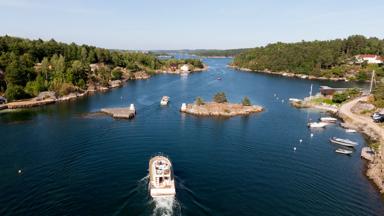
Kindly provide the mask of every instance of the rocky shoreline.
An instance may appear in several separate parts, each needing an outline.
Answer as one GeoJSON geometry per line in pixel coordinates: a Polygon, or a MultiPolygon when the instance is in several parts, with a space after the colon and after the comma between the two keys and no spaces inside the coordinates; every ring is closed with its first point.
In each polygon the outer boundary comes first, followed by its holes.
{"type": "Polygon", "coordinates": [[[208,66],[204,64],[204,67],[202,68],[195,68],[187,72],[180,70],[182,69],[170,70],[171,69],[163,70],[159,70],[154,73],[159,74],[178,74],[178,75],[183,73],[187,73],[200,72],[208,70],[209,67],[208,66]]]}
{"type": "Polygon", "coordinates": [[[184,110],[182,107],[181,113],[182,112],[199,116],[216,116],[231,117],[241,115],[248,115],[254,113],[262,112],[264,110],[263,107],[255,105],[247,106],[243,106],[242,104],[220,103],[213,102],[209,102],[202,105],[192,104],[187,104],[184,110]]]}
{"type": "Polygon", "coordinates": [[[338,111],[336,115],[344,121],[343,127],[354,129],[359,131],[364,134],[368,136],[371,142],[379,143],[378,149],[375,152],[373,161],[369,161],[368,164],[366,174],[374,183],[379,189],[380,193],[384,194],[384,157],[383,159],[384,151],[383,145],[384,141],[384,128],[377,124],[372,121],[369,117],[359,114],[353,113],[353,107],[360,101],[367,101],[368,97],[367,96],[363,97],[357,98],[342,105],[338,111]]]}
{"type": "MultiPolygon", "coordinates": [[[[34,98],[10,102],[6,104],[2,104],[0,107],[0,110],[13,109],[23,109],[53,104],[57,102],[66,101],[82,97],[87,95],[93,92],[100,92],[107,91],[111,89],[116,88],[123,86],[123,84],[129,80],[140,80],[149,79],[151,76],[147,73],[143,71],[133,73],[134,77],[130,79],[127,78],[119,80],[113,80],[109,81],[108,86],[88,86],[87,90],[80,92],[74,92],[64,96],[60,97],[55,96],[54,92],[41,92],[48,97],[42,96],[38,96],[34,98]]],[[[208,65],[204,65],[204,68],[193,69],[190,73],[204,71],[208,69],[208,65]]],[[[170,69],[165,72],[158,71],[155,73],[159,73],[182,74],[181,70],[178,70],[174,72],[170,72],[170,69]]]]}
{"type": "Polygon", "coordinates": [[[276,75],[293,78],[307,79],[312,80],[320,80],[339,81],[343,81],[347,82],[350,81],[346,78],[334,78],[322,77],[318,77],[311,75],[302,74],[298,74],[290,72],[275,72],[267,70],[261,71],[257,71],[246,68],[242,68],[237,66],[231,65],[229,65],[227,66],[236,70],[252,72],[256,72],[261,73],[276,75]]]}

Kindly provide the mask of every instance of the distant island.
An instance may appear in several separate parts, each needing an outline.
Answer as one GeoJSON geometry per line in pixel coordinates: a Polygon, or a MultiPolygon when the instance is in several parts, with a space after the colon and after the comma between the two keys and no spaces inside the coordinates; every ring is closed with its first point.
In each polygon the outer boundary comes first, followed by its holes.
{"type": "MultiPolygon", "coordinates": [[[[39,40],[32,40],[8,36],[0,36],[0,96],[2,102],[7,102],[18,101],[10,104],[9,108],[28,107],[37,106],[51,103],[57,101],[65,100],[82,96],[88,92],[97,91],[101,91],[121,86],[125,80],[147,79],[156,74],[163,73],[175,73],[201,71],[207,68],[199,59],[166,59],[162,60],[151,54],[145,52],[131,51],[111,50],[85,45],[78,45],[74,43],[69,44],[58,42],[52,39],[48,41],[39,40]],[[34,98],[32,100],[22,101],[17,100],[34,98]]],[[[9,107],[1,105],[1,109],[9,107]]]]}
{"type": "Polygon", "coordinates": [[[346,39],[340,39],[324,41],[316,41],[308,42],[304,41],[296,43],[274,43],[266,46],[249,49],[237,55],[231,64],[234,68],[252,71],[269,73],[302,78],[339,80],[353,80],[362,81],[369,80],[374,69],[379,79],[384,78],[383,56],[384,54],[384,40],[376,38],[368,38],[359,35],[351,36],[346,39]]]}
{"type": "Polygon", "coordinates": [[[246,48],[242,48],[244,49],[227,49],[223,50],[215,49],[205,49],[193,50],[189,50],[188,53],[191,54],[203,57],[215,58],[232,57],[233,57],[250,49],[246,48]]]}
{"type": "Polygon", "coordinates": [[[260,106],[252,105],[248,97],[244,97],[241,103],[237,104],[238,103],[228,103],[225,93],[219,91],[214,97],[212,102],[204,102],[201,97],[197,97],[195,102],[192,104],[187,104],[182,106],[181,111],[190,114],[201,116],[213,116],[220,117],[218,116],[226,117],[230,117],[240,115],[248,115],[253,113],[257,113],[263,111],[263,108],[260,106]]]}

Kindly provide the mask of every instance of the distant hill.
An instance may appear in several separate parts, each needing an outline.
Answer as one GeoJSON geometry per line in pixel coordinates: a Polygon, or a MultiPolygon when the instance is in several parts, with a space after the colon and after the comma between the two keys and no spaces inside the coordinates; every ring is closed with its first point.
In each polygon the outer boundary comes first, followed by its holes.
{"type": "Polygon", "coordinates": [[[215,57],[233,57],[243,52],[250,50],[249,48],[242,48],[240,49],[228,49],[224,50],[214,49],[209,49],[193,50],[189,51],[190,54],[199,55],[197,56],[215,57]]]}
{"type": "Polygon", "coordinates": [[[347,77],[351,79],[365,80],[369,78],[369,74],[372,70],[376,70],[378,76],[384,77],[384,70],[382,65],[353,64],[354,56],[360,54],[372,54],[384,56],[384,40],[376,38],[369,38],[359,35],[355,35],[344,39],[339,39],[323,41],[312,41],[310,42],[304,41],[296,43],[275,43],[264,46],[246,50],[237,55],[233,60],[232,65],[239,68],[246,68],[255,71],[264,71],[287,72],[311,75],[318,77],[347,77]]]}

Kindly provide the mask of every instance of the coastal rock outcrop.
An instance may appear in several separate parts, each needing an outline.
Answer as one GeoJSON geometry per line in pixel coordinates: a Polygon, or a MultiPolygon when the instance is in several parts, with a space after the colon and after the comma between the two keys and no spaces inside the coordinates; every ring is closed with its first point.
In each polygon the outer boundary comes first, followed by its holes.
{"type": "Polygon", "coordinates": [[[202,105],[192,104],[187,104],[185,109],[181,110],[183,112],[195,115],[204,116],[219,116],[230,117],[240,115],[248,115],[253,113],[257,113],[263,111],[263,107],[255,105],[249,106],[243,106],[242,104],[220,103],[213,102],[209,102],[202,105]]]}

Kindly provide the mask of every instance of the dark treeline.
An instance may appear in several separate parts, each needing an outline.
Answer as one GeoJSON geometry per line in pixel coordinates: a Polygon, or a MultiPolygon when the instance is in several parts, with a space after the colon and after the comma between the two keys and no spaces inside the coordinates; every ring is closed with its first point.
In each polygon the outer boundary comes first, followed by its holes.
{"type": "MultiPolygon", "coordinates": [[[[7,36],[2,36],[0,39],[0,95],[3,94],[10,100],[26,98],[36,96],[39,92],[47,90],[54,91],[60,95],[64,95],[74,91],[85,89],[89,84],[104,85],[108,85],[108,81],[121,77],[121,72],[119,68],[124,68],[131,73],[138,71],[143,71],[147,73],[153,73],[157,70],[163,69],[170,63],[167,61],[161,61],[154,56],[139,52],[134,52],[112,51],[107,49],[99,48],[93,46],[61,43],[54,40],[44,41],[40,39],[36,40],[31,40],[7,36]],[[98,64],[97,70],[91,70],[90,64],[98,64]]],[[[175,62],[172,59],[172,63],[180,64],[187,63],[197,67],[203,64],[199,61],[179,60],[175,62]]]]}
{"type": "MultiPolygon", "coordinates": [[[[334,77],[342,77],[357,67],[346,67],[352,60],[353,56],[360,54],[371,54],[384,55],[384,40],[376,38],[368,38],[359,35],[351,36],[346,39],[340,39],[325,41],[320,41],[292,43],[278,43],[270,44],[264,47],[253,48],[242,53],[236,56],[233,62],[234,66],[251,69],[251,70],[260,71],[268,70],[278,72],[283,71],[317,76],[334,77]]],[[[382,68],[378,68],[378,74],[383,73],[382,68]]]]}
{"type": "Polygon", "coordinates": [[[232,57],[237,55],[250,49],[232,49],[222,50],[218,50],[212,49],[214,50],[197,50],[189,51],[190,54],[194,54],[200,56],[205,56],[209,57],[214,56],[232,57]]]}

